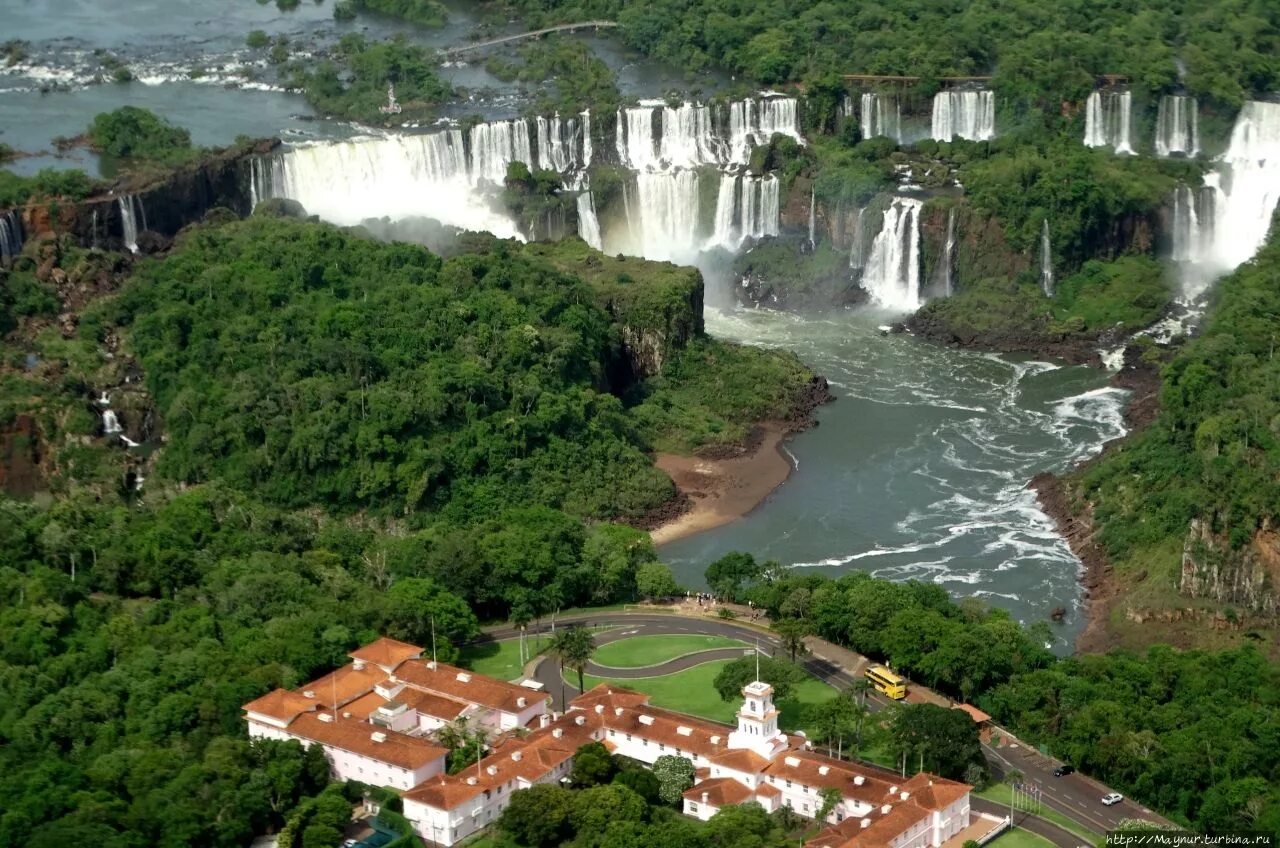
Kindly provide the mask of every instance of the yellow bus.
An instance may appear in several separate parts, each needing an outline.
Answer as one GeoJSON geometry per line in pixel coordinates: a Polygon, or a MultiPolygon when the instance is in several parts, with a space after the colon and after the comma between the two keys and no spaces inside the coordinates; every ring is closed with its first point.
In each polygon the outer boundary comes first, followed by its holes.
{"type": "Polygon", "coordinates": [[[866,669],[864,674],[876,690],[889,698],[896,700],[905,699],[907,690],[906,681],[886,667],[877,664],[866,669]]]}

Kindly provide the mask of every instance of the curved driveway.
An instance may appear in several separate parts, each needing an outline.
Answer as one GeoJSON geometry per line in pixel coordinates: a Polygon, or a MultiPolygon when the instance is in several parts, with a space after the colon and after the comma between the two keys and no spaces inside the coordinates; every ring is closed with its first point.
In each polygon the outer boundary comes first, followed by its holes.
{"type": "MultiPolygon", "coordinates": [[[[1060,763],[1033,750],[1010,745],[998,749],[984,743],[983,751],[994,775],[1002,776],[1014,768],[1023,775],[1023,782],[1042,788],[1042,803],[1093,831],[1104,832],[1116,829],[1122,819],[1144,818],[1164,821],[1158,815],[1127,800],[1110,808],[1101,805],[1100,798],[1111,790],[1099,782],[1077,773],[1063,778],[1054,778],[1051,771],[1060,763]]],[[[742,640],[768,656],[783,650],[775,635],[737,620],[687,616],[673,613],[619,612],[580,613],[557,619],[556,627],[575,624],[613,628],[596,634],[597,645],[641,635],[692,634],[715,635],[742,640]]],[[[720,659],[739,656],[741,649],[713,649],[643,669],[614,669],[588,664],[588,674],[616,679],[658,676],[706,661],[704,654],[720,659]]],[[[565,684],[558,662],[546,656],[537,662],[532,677],[543,685],[558,710],[578,693],[565,684]]],[[[831,661],[810,654],[801,659],[801,665],[816,678],[841,690],[847,689],[859,676],[831,661]]],[[[1078,848],[1084,841],[1055,825],[1030,814],[1018,819],[1018,824],[1049,839],[1062,848],[1078,848]]],[[[519,629],[508,626],[486,629],[486,636],[495,640],[518,637],[519,629]]],[[[890,702],[871,692],[866,700],[872,712],[885,708],[890,702]]],[[[972,805],[981,811],[1008,809],[975,797],[972,805]]],[[[525,630],[527,635],[552,632],[549,622],[525,630]]]]}

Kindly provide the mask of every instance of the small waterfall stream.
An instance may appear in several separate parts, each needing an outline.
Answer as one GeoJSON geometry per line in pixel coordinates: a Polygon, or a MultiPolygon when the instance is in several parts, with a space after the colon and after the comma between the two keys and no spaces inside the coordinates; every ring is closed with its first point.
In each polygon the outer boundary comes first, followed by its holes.
{"type": "Polygon", "coordinates": [[[920,212],[923,206],[922,201],[910,198],[896,197],[885,212],[882,226],[871,247],[861,284],[876,305],[903,312],[912,311],[920,307],[920,212]]]}
{"type": "Polygon", "coordinates": [[[954,292],[954,255],[956,240],[956,208],[954,204],[948,211],[946,238],[942,255],[940,259],[939,268],[940,283],[938,290],[943,297],[950,297],[954,292]]]}
{"type": "Polygon", "coordinates": [[[1042,229],[1040,251],[1040,282],[1042,290],[1046,297],[1053,297],[1055,292],[1055,277],[1052,254],[1049,222],[1046,218],[1043,223],[1042,229]]]}
{"type": "Polygon", "coordinates": [[[1128,91],[1094,91],[1089,95],[1086,105],[1086,127],[1084,145],[1092,147],[1111,146],[1117,154],[1133,154],[1131,135],[1132,94],[1128,91]]]}
{"type": "Polygon", "coordinates": [[[933,99],[931,137],[940,141],[950,141],[956,137],[973,141],[989,140],[995,136],[994,92],[986,90],[939,91],[933,99]]]}
{"type": "Polygon", "coordinates": [[[1194,159],[1199,153],[1200,142],[1199,135],[1198,104],[1195,98],[1179,95],[1165,95],[1159,101],[1154,143],[1156,156],[1167,157],[1178,154],[1194,159]]]}
{"type": "Polygon", "coordinates": [[[137,242],[139,233],[147,228],[145,209],[141,199],[135,195],[130,194],[119,196],[117,200],[121,215],[123,244],[133,253],[139,253],[137,242]]]}
{"type": "Polygon", "coordinates": [[[10,210],[0,215],[0,264],[9,264],[21,251],[23,243],[23,230],[21,220],[16,210],[10,210]]]}
{"type": "Polygon", "coordinates": [[[867,139],[882,136],[891,138],[901,143],[902,139],[901,120],[901,107],[897,97],[891,94],[864,92],[860,100],[860,124],[862,138],[867,139]]]}

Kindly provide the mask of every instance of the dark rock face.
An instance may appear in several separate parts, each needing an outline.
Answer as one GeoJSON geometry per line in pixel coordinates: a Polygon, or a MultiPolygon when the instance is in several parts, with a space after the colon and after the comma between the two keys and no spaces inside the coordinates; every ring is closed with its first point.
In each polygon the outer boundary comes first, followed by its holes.
{"type": "Polygon", "coordinates": [[[1179,587],[1180,593],[1191,598],[1204,598],[1237,606],[1246,611],[1266,617],[1280,616],[1280,533],[1270,526],[1264,526],[1247,545],[1236,550],[1222,535],[1213,533],[1207,521],[1193,518],[1184,542],[1179,587]]]}
{"type": "Polygon", "coordinates": [[[264,140],[217,152],[199,162],[180,167],[153,181],[141,183],[125,180],[109,194],[92,196],[79,203],[37,204],[22,208],[20,212],[28,238],[57,234],[70,234],[80,246],[123,250],[125,227],[121,198],[134,197],[139,252],[162,251],[182,228],[203,219],[210,210],[223,207],[242,217],[252,212],[251,165],[254,158],[268,153],[279,144],[279,140],[264,140]]]}
{"type": "Polygon", "coordinates": [[[30,497],[45,487],[45,476],[41,467],[43,446],[39,428],[33,416],[26,414],[20,414],[0,430],[0,490],[7,495],[18,497],[30,497]]]}

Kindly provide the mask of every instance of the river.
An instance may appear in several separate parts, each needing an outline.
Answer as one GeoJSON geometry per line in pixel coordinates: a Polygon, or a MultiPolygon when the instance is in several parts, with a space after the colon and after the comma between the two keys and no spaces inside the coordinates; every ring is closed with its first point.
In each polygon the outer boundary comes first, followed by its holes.
{"type": "MultiPolygon", "coordinates": [[[[937,348],[906,336],[883,336],[876,328],[887,316],[868,312],[837,312],[817,319],[763,311],[708,310],[708,329],[720,337],[793,350],[830,380],[838,401],[819,412],[820,426],[795,438],[786,447],[798,470],[768,500],[744,519],[662,548],[681,580],[697,586],[707,563],[724,552],[743,549],[790,566],[835,574],[861,568],[884,578],[934,580],[959,597],[978,596],[1026,621],[1044,620],[1058,606],[1068,610],[1055,646],[1065,651],[1082,625],[1078,564],[1024,485],[1039,470],[1064,469],[1122,433],[1122,392],[1105,387],[1105,375],[1095,370],[937,348]]],[[[468,4],[450,2],[451,24],[443,30],[425,30],[367,16],[348,24],[333,22],[331,5],[306,2],[290,13],[252,0],[232,0],[216,15],[203,0],[126,0],[109,12],[90,0],[0,1],[7,37],[28,40],[28,59],[0,74],[0,143],[42,155],[20,160],[13,167],[23,173],[50,166],[98,168],[103,165],[83,149],[55,158],[51,141],[82,132],[96,113],[127,104],[146,106],[190,130],[197,145],[227,144],[240,135],[281,137],[291,140],[346,138],[360,129],[315,117],[300,95],[283,90],[261,53],[245,48],[245,36],[253,28],[287,38],[296,50],[317,50],[354,31],[378,38],[397,32],[418,43],[437,46],[464,42],[476,22],[468,4]],[[92,84],[97,50],[109,50],[130,64],[134,82],[92,84]]],[[[628,55],[605,37],[582,36],[618,73],[624,96],[654,98],[674,88],[705,93],[727,83],[723,77],[686,75],[628,55]]],[[[453,113],[515,114],[519,91],[489,76],[480,63],[447,67],[445,77],[472,93],[453,113]]],[[[509,21],[495,32],[519,31],[519,24],[509,21]]]]}

